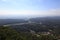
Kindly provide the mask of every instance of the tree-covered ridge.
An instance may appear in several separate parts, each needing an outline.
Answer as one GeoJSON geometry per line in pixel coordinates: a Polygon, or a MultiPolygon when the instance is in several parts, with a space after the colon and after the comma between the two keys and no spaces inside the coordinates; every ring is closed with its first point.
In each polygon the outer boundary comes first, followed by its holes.
{"type": "Polygon", "coordinates": [[[8,27],[0,27],[0,40],[21,40],[20,34],[14,30],[8,27]]]}
{"type": "Polygon", "coordinates": [[[29,32],[18,32],[15,30],[9,27],[0,27],[0,40],[57,40],[55,35],[42,35],[40,33],[38,37],[37,35],[39,34],[32,34],[29,32]]]}

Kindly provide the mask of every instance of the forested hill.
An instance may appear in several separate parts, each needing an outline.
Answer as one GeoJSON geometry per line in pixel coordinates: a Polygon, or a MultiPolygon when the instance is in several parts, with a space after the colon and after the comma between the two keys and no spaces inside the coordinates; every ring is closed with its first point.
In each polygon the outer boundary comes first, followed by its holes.
{"type": "Polygon", "coordinates": [[[0,25],[11,24],[20,23],[27,22],[23,19],[0,19],[0,25]]]}
{"type": "Polygon", "coordinates": [[[28,19],[31,21],[35,22],[39,22],[44,21],[42,22],[50,21],[54,22],[57,21],[55,22],[60,21],[60,16],[56,16],[58,17],[39,17],[28,19]]]}
{"type": "Polygon", "coordinates": [[[29,19],[29,21],[38,23],[49,24],[54,24],[55,25],[60,24],[60,17],[41,17],[43,18],[37,17],[39,18],[33,18],[29,19]]]}
{"type": "Polygon", "coordinates": [[[24,23],[29,21],[39,23],[41,22],[45,24],[50,23],[60,23],[60,17],[38,17],[34,18],[31,18],[27,20],[23,19],[0,19],[0,25],[11,24],[20,23],[24,23]]]}
{"type": "Polygon", "coordinates": [[[56,40],[58,39],[54,38],[58,36],[47,35],[43,35],[39,34],[41,35],[36,34],[32,34],[28,32],[18,32],[15,30],[9,27],[0,27],[0,40],[56,40]]]}

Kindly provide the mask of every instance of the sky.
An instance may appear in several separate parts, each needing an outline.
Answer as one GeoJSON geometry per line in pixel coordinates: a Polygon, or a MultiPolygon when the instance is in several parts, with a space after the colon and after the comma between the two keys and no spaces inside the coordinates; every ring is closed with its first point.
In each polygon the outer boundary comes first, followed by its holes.
{"type": "Polygon", "coordinates": [[[0,0],[0,18],[18,18],[29,17],[27,18],[32,17],[39,17],[52,16],[60,16],[60,0],[0,0]]]}

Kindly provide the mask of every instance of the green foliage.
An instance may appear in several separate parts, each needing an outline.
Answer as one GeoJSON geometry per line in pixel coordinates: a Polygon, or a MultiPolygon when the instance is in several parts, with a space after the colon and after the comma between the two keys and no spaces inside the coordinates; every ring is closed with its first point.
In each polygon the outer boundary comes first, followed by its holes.
{"type": "Polygon", "coordinates": [[[12,29],[8,27],[0,27],[0,40],[21,40],[22,39],[19,34],[19,33],[12,29]]]}
{"type": "Polygon", "coordinates": [[[25,33],[26,32],[21,32],[19,33],[13,29],[9,27],[0,27],[0,40],[55,40],[55,36],[49,35],[40,35],[38,38],[37,35],[32,34],[27,32],[25,33]]]}

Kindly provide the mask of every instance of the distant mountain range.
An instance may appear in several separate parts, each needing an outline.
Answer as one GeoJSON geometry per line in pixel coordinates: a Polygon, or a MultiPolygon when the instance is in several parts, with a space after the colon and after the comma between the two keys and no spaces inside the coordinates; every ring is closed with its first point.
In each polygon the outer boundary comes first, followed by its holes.
{"type": "Polygon", "coordinates": [[[24,22],[22,23],[30,21],[32,22],[41,23],[39,22],[47,23],[51,22],[60,23],[60,16],[57,16],[53,17],[39,17],[27,19],[0,19],[0,25],[6,24],[19,23],[24,22]]]}

